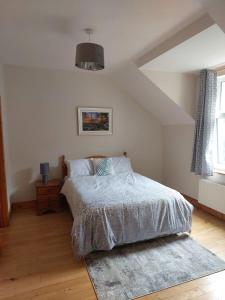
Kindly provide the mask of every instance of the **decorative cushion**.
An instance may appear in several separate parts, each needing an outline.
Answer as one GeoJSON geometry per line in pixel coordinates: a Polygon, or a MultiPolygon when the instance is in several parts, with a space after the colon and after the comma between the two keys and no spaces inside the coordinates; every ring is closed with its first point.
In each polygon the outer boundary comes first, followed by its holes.
{"type": "Polygon", "coordinates": [[[114,171],[115,174],[125,173],[129,173],[133,172],[130,159],[124,156],[120,156],[122,157],[112,157],[112,164],[114,171]]]}
{"type": "Polygon", "coordinates": [[[83,176],[89,176],[94,175],[93,165],[91,161],[88,159],[78,159],[76,160],[68,160],[66,161],[68,173],[68,177],[83,176]]]}
{"type": "Polygon", "coordinates": [[[112,164],[112,159],[110,158],[105,158],[101,159],[94,159],[93,161],[95,173],[98,176],[102,176],[113,175],[114,173],[113,167],[112,164]]]}

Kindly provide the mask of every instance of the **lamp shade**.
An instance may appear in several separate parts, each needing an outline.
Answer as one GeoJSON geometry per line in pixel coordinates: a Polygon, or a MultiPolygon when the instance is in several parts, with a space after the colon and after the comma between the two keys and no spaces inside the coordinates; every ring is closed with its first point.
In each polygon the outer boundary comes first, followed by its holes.
{"type": "Polygon", "coordinates": [[[49,173],[49,163],[47,162],[43,162],[45,163],[40,163],[40,174],[43,175],[48,175],[49,173]]]}
{"type": "Polygon", "coordinates": [[[79,68],[87,70],[95,71],[104,69],[104,48],[100,45],[93,43],[88,42],[90,43],[81,43],[77,45],[76,50],[76,58],[75,65],[79,68]]]}

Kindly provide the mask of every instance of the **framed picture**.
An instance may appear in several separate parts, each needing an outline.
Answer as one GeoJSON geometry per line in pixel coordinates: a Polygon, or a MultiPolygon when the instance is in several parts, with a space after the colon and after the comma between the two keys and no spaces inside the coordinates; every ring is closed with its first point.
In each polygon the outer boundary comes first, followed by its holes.
{"type": "Polygon", "coordinates": [[[112,133],[112,108],[93,108],[79,107],[78,110],[78,131],[79,135],[111,135],[112,133]]]}

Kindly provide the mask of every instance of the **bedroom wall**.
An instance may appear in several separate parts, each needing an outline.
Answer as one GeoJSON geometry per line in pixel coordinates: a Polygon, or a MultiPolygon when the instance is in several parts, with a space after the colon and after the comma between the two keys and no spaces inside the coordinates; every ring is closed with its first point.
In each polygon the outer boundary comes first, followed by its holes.
{"type": "MultiPolygon", "coordinates": [[[[165,184],[179,191],[180,192],[198,200],[199,181],[201,177],[196,175],[190,171],[191,166],[193,143],[194,134],[195,126],[195,115],[197,107],[199,90],[199,75],[184,74],[180,74],[180,76],[192,76],[188,79],[184,79],[186,83],[182,89],[183,84],[183,80],[178,80],[176,85],[178,90],[181,91],[181,95],[185,96],[185,92],[189,95],[185,98],[185,103],[187,103],[189,98],[191,104],[190,104],[189,108],[191,108],[191,113],[193,120],[192,124],[186,125],[163,126],[163,166],[164,184],[165,184]],[[187,82],[190,81],[195,80],[195,82],[187,82]],[[190,90],[188,93],[188,87],[189,86],[190,90]]],[[[172,91],[174,87],[172,84],[172,91]]]]}
{"type": "Polygon", "coordinates": [[[190,171],[191,167],[192,154],[193,144],[195,125],[194,120],[197,107],[199,90],[199,75],[184,74],[180,74],[180,76],[186,76],[186,82],[185,88],[181,88],[183,87],[182,81],[177,80],[177,86],[178,90],[182,91],[181,95],[185,96],[185,93],[187,93],[185,103],[187,103],[189,98],[191,111],[191,114],[193,118],[193,124],[188,125],[166,126],[163,127],[163,165],[164,183],[169,186],[177,190],[182,193],[194,198],[198,200],[199,181],[201,177],[196,175],[190,171]],[[191,91],[188,93],[188,85],[191,91]],[[187,76],[191,77],[187,80],[187,76]],[[191,83],[192,80],[196,81],[191,83]],[[188,84],[189,79],[190,81],[188,84]]]}
{"type": "Polygon", "coordinates": [[[7,182],[8,206],[9,212],[11,207],[10,202],[9,195],[11,187],[11,181],[9,175],[9,170],[10,166],[9,159],[8,142],[7,125],[6,103],[5,91],[4,78],[3,71],[3,67],[0,63],[0,90],[1,102],[2,108],[1,106],[2,112],[2,124],[3,130],[4,148],[5,168],[7,182]]]}
{"type": "Polygon", "coordinates": [[[163,163],[164,183],[180,192],[192,197],[198,200],[198,195],[199,181],[201,177],[194,174],[190,172],[192,155],[193,140],[194,130],[194,125],[179,125],[177,126],[164,126],[163,131],[163,163]]]}
{"type": "MultiPolygon", "coordinates": [[[[186,125],[182,126],[178,125],[179,126],[163,126],[163,167],[164,183],[180,192],[192,197],[198,200],[199,185],[199,181],[202,177],[190,172],[192,156],[194,129],[195,129],[194,125],[186,125]]],[[[206,178],[219,184],[225,185],[225,175],[216,173],[214,175],[206,178]]]]}
{"type": "Polygon", "coordinates": [[[150,70],[146,69],[142,69],[142,72],[154,83],[172,100],[183,109],[186,113],[192,117],[194,117],[194,107],[195,103],[194,102],[196,95],[197,76],[193,74],[188,74],[171,72],[155,71],[150,70]]]}
{"type": "Polygon", "coordinates": [[[11,162],[10,175],[12,179],[12,189],[10,195],[13,202],[31,200],[35,198],[34,182],[39,178],[39,162],[49,161],[51,166],[51,178],[61,176],[61,170],[58,158],[63,154],[68,158],[82,158],[86,156],[95,154],[120,155],[123,151],[127,151],[132,160],[133,167],[136,171],[160,181],[162,180],[162,128],[159,122],[139,105],[129,96],[121,90],[106,76],[96,73],[61,71],[9,66],[5,66],[4,70],[7,99],[8,129],[9,137],[9,153],[11,162]],[[113,107],[113,136],[77,136],[77,125],[76,110],[78,106],[113,107]]]}

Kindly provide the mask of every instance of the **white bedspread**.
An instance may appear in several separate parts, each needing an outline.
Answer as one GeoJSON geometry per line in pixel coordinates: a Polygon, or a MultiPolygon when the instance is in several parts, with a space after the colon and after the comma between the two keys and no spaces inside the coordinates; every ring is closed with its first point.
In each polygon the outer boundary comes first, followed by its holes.
{"type": "Polygon", "coordinates": [[[77,256],[83,256],[94,250],[108,250],[117,245],[150,239],[160,236],[189,231],[191,230],[192,214],[192,205],[186,201],[182,195],[176,191],[137,173],[126,173],[122,174],[109,176],[83,176],[70,178],[66,179],[61,192],[65,195],[70,206],[74,218],[74,222],[72,230],[72,237],[75,254],[77,256]]]}

